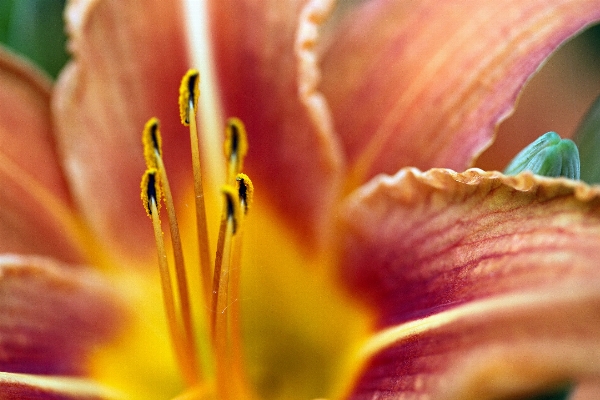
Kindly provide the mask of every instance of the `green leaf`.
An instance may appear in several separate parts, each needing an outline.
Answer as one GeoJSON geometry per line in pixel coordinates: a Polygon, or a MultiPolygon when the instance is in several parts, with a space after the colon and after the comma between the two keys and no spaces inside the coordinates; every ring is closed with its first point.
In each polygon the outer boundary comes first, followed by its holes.
{"type": "Polygon", "coordinates": [[[0,42],[5,43],[8,34],[8,30],[11,13],[14,1],[12,0],[2,0],[0,3],[0,42]]]}
{"type": "Polygon", "coordinates": [[[579,126],[575,134],[574,139],[580,149],[581,165],[581,180],[589,184],[600,183],[600,97],[598,97],[585,116],[579,126]]]}
{"type": "Polygon", "coordinates": [[[2,0],[0,8],[0,38],[8,47],[30,59],[51,75],[56,76],[69,57],[66,52],[66,36],[64,31],[63,12],[66,0],[30,0],[8,1],[2,0]]]}
{"type": "Polygon", "coordinates": [[[561,388],[551,390],[546,392],[540,393],[531,397],[527,397],[527,398],[523,400],[565,400],[569,399],[573,391],[573,385],[568,385],[561,388]]]}

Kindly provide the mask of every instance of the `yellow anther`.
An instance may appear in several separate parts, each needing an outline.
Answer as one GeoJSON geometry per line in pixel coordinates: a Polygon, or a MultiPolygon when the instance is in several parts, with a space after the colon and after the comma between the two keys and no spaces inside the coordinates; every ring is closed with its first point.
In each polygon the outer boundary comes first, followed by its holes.
{"type": "Polygon", "coordinates": [[[243,160],[247,153],[248,149],[248,144],[245,126],[240,119],[233,117],[227,120],[225,132],[224,150],[226,158],[229,164],[234,164],[235,166],[234,176],[242,170],[243,164],[243,160]]]}
{"type": "Polygon", "coordinates": [[[162,142],[159,125],[159,121],[155,116],[146,123],[143,131],[142,140],[144,151],[144,156],[147,168],[158,168],[156,159],[156,155],[162,156],[162,142]]]}
{"type": "Polygon", "coordinates": [[[145,209],[148,216],[152,218],[152,202],[155,201],[157,212],[160,208],[160,200],[162,196],[160,181],[159,177],[158,172],[155,168],[148,168],[143,175],[141,182],[141,198],[145,209]]]}
{"type": "Polygon", "coordinates": [[[240,207],[238,191],[237,189],[230,185],[222,185],[221,191],[225,198],[225,209],[221,220],[231,220],[233,224],[232,234],[233,233],[235,234],[240,214],[240,207]]]}
{"type": "Polygon", "coordinates": [[[184,126],[188,126],[190,122],[190,107],[193,107],[195,116],[197,110],[197,106],[199,94],[199,70],[189,69],[182,79],[179,91],[179,105],[181,122],[184,126]]]}
{"type": "Polygon", "coordinates": [[[236,176],[236,180],[238,187],[238,191],[239,199],[244,211],[244,214],[247,214],[252,202],[253,198],[253,194],[254,190],[252,182],[246,174],[241,173],[236,176]]]}

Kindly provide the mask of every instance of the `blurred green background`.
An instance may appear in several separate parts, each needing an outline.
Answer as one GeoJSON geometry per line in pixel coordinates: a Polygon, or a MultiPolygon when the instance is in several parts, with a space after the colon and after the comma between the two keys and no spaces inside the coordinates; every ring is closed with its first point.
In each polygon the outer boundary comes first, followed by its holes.
{"type": "Polygon", "coordinates": [[[18,53],[26,56],[47,71],[52,77],[56,77],[58,73],[67,60],[68,56],[65,48],[66,38],[63,21],[63,11],[66,0],[0,0],[0,41],[18,53]]]}

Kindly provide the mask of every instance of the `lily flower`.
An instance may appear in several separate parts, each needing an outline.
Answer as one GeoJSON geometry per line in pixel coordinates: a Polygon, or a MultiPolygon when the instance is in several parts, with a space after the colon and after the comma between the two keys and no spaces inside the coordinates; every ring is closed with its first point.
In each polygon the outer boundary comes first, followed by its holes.
{"type": "Polygon", "coordinates": [[[2,176],[0,309],[8,316],[0,322],[0,389],[14,397],[111,398],[114,390],[132,398],[294,398],[341,397],[357,399],[432,398],[525,398],[559,391],[589,398],[600,382],[600,252],[600,189],[571,179],[542,177],[526,171],[514,176],[468,168],[493,139],[495,128],[512,110],[525,82],[560,44],[600,18],[599,0],[461,2],[397,1],[243,1],[71,0],[65,13],[73,58],[53,88],[39,73],[7,53],[0,54],[2,176]],[[254,181],[255,197],[247,216],[237,208],[241,194],[228,170],[243,170],[254,181]],[[215,254],[226,286],[202,287],[203,246],[215,254]],[[224,125],[229,133],[247,131],[248,151],[241,168],[236,146],[222,144],[224,125]],[[183,128],[175,102],[182,77],[193,65],[200,69],[183,80],[183,128]],[[139,180],[147,166],[142,187],[143,206],[139,203],[139,180]],[[164,237],[158,215],[170,221],[164,237]],[[146,136],[146,159],[139,140],[143,129],[146,136]]]}

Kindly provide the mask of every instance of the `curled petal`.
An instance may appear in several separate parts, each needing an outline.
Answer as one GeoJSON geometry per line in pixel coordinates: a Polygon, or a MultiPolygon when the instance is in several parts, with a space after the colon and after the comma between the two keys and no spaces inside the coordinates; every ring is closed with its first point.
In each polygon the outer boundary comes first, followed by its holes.
{"type": "Polygon", "coordinates": [[[108,283],[97,274],[87,270],[68,268],[44,258],[4,255],[0,259],[0,371],[10,372],[44,374],[79,374],[85,372],[86,358],[93,348],[116,333],[125,315],[117,299],[109,288],[108,283]]]}
{"type": "Polygon", "coordinates": [[[317,89],[319,79],[315,46],[319,38],[319,28],[328,16],[334,1],[257,1],[219,0],[211,2],[210,17],[216,65],[225,115],[233,115],[243,120],[248,131],[249,150],[245,167],[255,184],[275,208],[302,236],[304,245],[315,242],[329,212],[340,183],[343,160],[337,139],[333,133],[329,110],[324,99],[317,89]],[[235,21],[225,24],[231,17],[235,15],[235,21]]]}
{"type": "Polygon", "coordinates": [[[154,116],[160,118],[164,139],[166,164],[169,169],[171,185],[176,187],[184,180],[192,180],[183,172],[189,169],[189,147],[186,130],[180,125],[177,109],[178,89],[181,77],[188,67],[187,55],[179,4],[160,1],[81,0],[69,2],[66,12],[67,29],[70,37],[69,47],[74,58],[60,76],[53,100],[53,108],[58,139],[65,167],[75,200],[96,233],[106,243],[126,254],[135,257],[150,256],[152,242],[152,231],[138,202],[139,178],[145,169],[141,144],[141,133],[147,120],[154,116]]]}
{"type": "Polygon", "coordinates": [[[29,375],[16,373],[0,372],[0,390],[3,399],[36,399],[40,398],[58,400],[86,400],[119,399],[123,397],[121,395],[113,391],[88,380],[70,377],[29,375]]]}
{"type": "Polygon", "coordinates": [[[70,196],[57,155],[50,114],[50,93],[51,83],[48,78],[22,60],[0,48],[0,205],[0,252],[15,252],[51,256],[67,262],[80,261],[82,256],[81,245],[76,237],[76,223],[71,204],[70,196]]]}
{"type": "Polygon", "coordinates": [[[550,53],[565,40],[600,17],[600,8],[597,0],[529,1],[525,6],[521,0],[506,0],[483,2],[475,0],[457,2],[373,0],[359,3],[335,28],[323,52],[322,73],[322,90],[328,101],[334,117],[336,132],[340,135],[351,166],[350,183],[355,187],[381,172],[394,173],[403,166],[415,166],[422,169],[444,167],[462,170],[470,165],[474,157],[490,143],[497,124],[512,112],[516,98],[523,85],[550,53]]]}
{"type": "Polygon", "coordinates": [[[508,293],[515,293],[554,285],[583,277],[596,278],[599,274],[600,255],[596,249],[600,240],[600,189],[564,179],[548,179],[525,173],[513,177],[474,169],[461,173],[440,169],[423,172],[413,169],[403,169],[395,177],[379,177],[351,197],[343,210],[343,229],[341,276],[356,297],[360,296],[379,313],[380,325],[385,326],[423,317],[473,301],[508,293]]]}
{"type": "Polygon", "coordinates": [[[584,396],[585,383],[598,382],[600,369],[596,361],[600,355],[600,346],[597,339],[600,334],[600,296],[598,276],[592,280],[581,277],[580,281],[572,281],[558,289],[544,289],[524,294],[510,295],[475,302],[419,320],[391,328],[374,337],[368,344],[365,354],[369,359],[351,392],[350,398],[363,399],[369,398],[395,399],[402,395],[404,399],[473,399],[528,398],[569,385],[583,384],[579,395],[584,396]]]}

